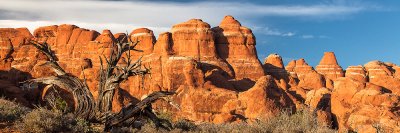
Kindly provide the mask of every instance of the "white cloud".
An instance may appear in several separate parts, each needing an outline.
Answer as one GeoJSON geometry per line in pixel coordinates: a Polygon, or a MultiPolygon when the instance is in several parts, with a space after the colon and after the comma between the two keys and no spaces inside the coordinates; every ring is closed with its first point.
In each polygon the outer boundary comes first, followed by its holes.
{"type": "MultiPolygon", "coordinates": [[[[135,29],[143,27],[141,26],[130,24],[110,23],[101,24],[101,23],[82,22],[76,21],[35,21],[15,20],[0,20],[0,27],[26,27],[32,32],[37,28],[41,26],[55,25],[64,24],[73,24],[79,26],[79,27],[89,29],[96,30],[101,33],[103,29],[109,29],[113,31],[113,33],[124,33],[128,32],[128,35],[131,31],[129,30],[135,29]]],[[[155,33],[161,33],[167,31],[169,31],[170,27],[153,27],[147,26],[146,28],[152,29],[155,33]]]]}
{"type": "Polygon", "coordinates": [[[297,34],[294,32],[283,32],[279,30],[275,29],[272,29],[268,27],[259,27],[255,26],[257,27],[250,27],[252,28],[254,32],[264,34],[262,35],[273,36],[289,37],[295,36],[297,34]]]}
{"type": "MultiPolygon", "coordinates": [[[[226,2],[215,2],[211,1],[188,3],[156,2],[130,1],[35,1],[1,0],[0,9],[11,12],[15,19],[8,19],[13,16],[5,17],[9,20],[0,20],[0,27],[28,27],[32,29],[40,25],[69,23],[73,23],[84,28],[89,28],[100,31],[107,28],[115,32],[123,32],[131,30],[136,27],[147,27],[155,31],[156,34],[167,30],[175,24],[186,21],[192,18],[200,18],[214,26],[218,25],[224,15],[233,15],[241,21],[251,21],[247,18],[255,18],[265,16],[307,17],[331,17],[335,15],[347,15],[356,13],[367,10],[368,7],[360,5],[333,4],[307,5],[257,5],[248,3],[226,2]],[[17,17],[18,13],[26,18],[17,17]]],[[[264,34],[284,36],[295,36],[294,32],[268,31],[264,34]]]]}
{"type": "Polygon", "coordinates": [[[306,39],[313,39],[314,37],[314,35],[302,35],[301,38],[306,39]]]}
{"type": "Polygon", "coordinates": [[[313,35],[301,35],[300,38],[305,39],[325,39],[330,38],[330,37],[323,35],[317,35],[319,36],[313,35]]]}
{"type": "Polygon", "coordinates": [[[285,36],[290,37],[295,35],[295,33],[291,32],[286,33],[282,34],[282,36],[285,36]]]}

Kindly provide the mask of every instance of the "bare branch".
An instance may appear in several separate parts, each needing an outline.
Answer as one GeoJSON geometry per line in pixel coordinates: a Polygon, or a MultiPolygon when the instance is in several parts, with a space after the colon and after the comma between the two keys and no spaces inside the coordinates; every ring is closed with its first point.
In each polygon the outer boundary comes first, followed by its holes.
{"type": "Polygon", "coordinates": [[[46,42],[42,43],[42,44],[35,41],[30,41],[30,43],[40,51],[46,55],[46,57],[50,60],[45,64],[48,64],[53,68],[54,72],[58,75],[64,75],[66,74],[65,70],[61,68],[59,64],[57,63],[56,58],[52,50],[51,49],[51,48],[46,42]]]}

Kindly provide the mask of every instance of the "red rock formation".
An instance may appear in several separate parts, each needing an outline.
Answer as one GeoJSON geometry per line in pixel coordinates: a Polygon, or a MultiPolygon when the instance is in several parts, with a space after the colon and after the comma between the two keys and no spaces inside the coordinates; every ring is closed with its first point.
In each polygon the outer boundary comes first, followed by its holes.
{"type": "Polygon", "coordinates": [[[323,57],[320,62],[318,66],[316,66],[316,71],[321,74],[325,76],[328,79],[334,80],[339,77],[344,77],[344,73],[343,70],[338,64],[335,54],[332,52],[325,52],[323,57]]]}
{"type": "Polygon", "coordinates": [[[294,109],[295,105],[281,88],[278,88],[272,76],[262,76],[253,87],[246,91],[239,94],[239,98],[231,100],[226,103],[223,108],[224,112],[232,112],[235,114],[240,114],[248,118],[252,119],[269,118],[278,114],[283,108],[287,108],[294,109]]]}
{"type": "Polygon", "coordinates": [[[358,81],[347,77],[345,78],[339,78],[335,83],[335,87],[331,95],[331,109],[336,118],[340,132],[349,129],[355,131],[367,132],[374,131],[374,126],[379,125],[381,126],[382,130],[389,132],[396,132],[400,131],[399,125],[400,115],[398,112],[399,104],[399,96],[395,95],[391,93],[386,93],[382,87],[369,83],[358,81]]]}
{"type": "Polygon", "coordinates": [[[368,79],[367,78],[366,72],[363,66],[359,65],[360,66],[349,66],[346,70],[345,76],[359,81],[367,82],[368,79]]]}
{"type": "Polygon", "coordinates": [[[305,104],[311,107],[309,108],[311,109],[319,109],[327,111],[330,111],[330,97],[331,91],[329,89],[325,88],[319,88],[321,89],[312,90],[308,92],[306,97],[305,104]]]}
{"type": "Polygon", "coordinates": [[[170,32],[165,32],[160,34],[156,43],[154,46],[154,51],[152,51],[156,54],[163,55],[165,56],[166,55],[172,55],[174,53],[172,49],[172,36],[170,32]]]}
{"type": "Polygon", "coordinates": [[[365,68],[368,73],[369,81],[370,82],[377,85],[384,87],[389,90],[393,93],[399,95],[400,95],[400,79],[394,77],[394,71],[391,67],[384,63],[380,61],[372,61],[364,65],[365,68]]]}
{"type": "Polygon", "coordinates": [[[285,68],[285,70],[289,73],[291,77],[297,78],[297,75],[295,71],[296,64],[296,60],[293,60],[289,62],[285,68]]]}
{"type": "Polygon", "coordinates": [[[282,62],[282,57],[277,54],[270,54],[265,60],[263,66],[266,73],[271,75],[275,77],[275,78],[288,80],[289,73],[288,75],[287,71],[284,69],[283,60],[282,62]]]}
{"type": "Polygon", "coordinates": [[[17,60],[19,59],[12,55],[14,50],[17,50],[24,45],[26,45],[33,36],[32,35],[27,28],[15,28],[17,29],[11,28],[0,28],[0,69],[3,70],[9,70],[11,69],[12,61],[17,60]]]}
{"type": "Polygon", "coordinates": [[[179,56],[191,57],[202,63],[201,66],[204,71],[208,71],[216,68],[221,70],[225,72],[231,77],[234,75],[228,64],[221,60],[217,54],[215,41],[213,32],[210,28],[209,24],[204,22],[200,19],[191,19],[189,21],[172,26],[174,27],[171,29],[172,35],[173,45],[172,50],[174,51],[174,55],[179,56]]]}
{"type": "Polygon", "coordinates": [[[392,73],[389,68],[386,64],[380,61],[371,61],[364,65],[364,66],[366,70],[367,72],[368,70],[368,75],[370,80],[373,80],[380,77],[391,76],[392,76],[392,73]]]}
{"type": "Polygon", "coordinates": [[[135,41],[139,41],[139,44],[135,48],[139,50],[141,50],[144,52],[132,52],[132,54],[147,55],[152,53],[154,48],[154,45],[156,41],[155,37],[152,30],[145,28],[140,28],[132,31],[129,36],[130,36],[130,39],[135,42],[135,41]]]}
{"type": "Polygon", "coordinates": [[[252,80],[256,80],[265,74],[261,64],[257,57],[257,54],[255,46],[256,42],[255,37],[250,29],[244,27],[235,19],[231,16],[226,16],[222,21],[218,27],[211,28],[215,35],[215,44],[217,48],[218,54],[221,58],[226,60],[232,67],[235,74],[235,78],[238,79],[248,78],[252,80]]]}
{"type": "Polygon", "coordinates": [[[282,62],[282,57],[280,55],[276,54],[271,54],[265,59],[264,64],[268,64],[274,66],[274,67],[283,69],[284,67],[283,60],[282,62]]]}
{"type": "Polygon", "coordinates": [[[292,83],[288,82],[292,85],[296,85],[299,87],[310,90],[311,89],[318,89],[324,87],[326,87],[326,83],[325,78],[324,76],[316,72],[313,68],[313,67],[308,65],[304,59],[298,59],[300,60],[291,61],[285,69],[290,73],[291,77],[295,78],[299,80],[298,85],[296,84],[298,83],[292,83]]]}
{"type": "MultiPolygon", "coordinates": [[[[330,125],[331,117],[335,118],[340,130],[346,129],[364,132],[375,131],[372,124],[381,124],[386,131],[393,132],[399,132],[399,123],[400,67],[392,63],[386,63],[375,61],[366,64],[365,69],[361,66],[349,66],[343,79],[343,71],[337,62],[335,55],[331,52],[326,53],[315,70],[302,59],[291,61],[284,69],[282,57],[274,53],[267,57],[263,65],[258,60],[255,45],[255,38],[251,30],[243,26],[231,16],[226,16],[219,26],[212,28],[206,23],[199,19],[194,19],[175,25],[170,32],[161,33],[156,41],[151,29],[142,28],[133,30],[128,37],[123,33],[112,34],[110,30],[104,30],[101,35],[96,31],[80,28],[74,25],[58,25],[40,27],[34,31],[33,35],[25,28],[0,28],[0,88],[7,96],[15,98],[21,102],[27,102],[34,99],[39,92],[32,93],[32,97],[26,97],[17,86],[18,82],[33,78],[49,76],[54,74],[48,66],[41,66],[46,62],[46,58],[33,47],[26,44],[32,39],[49,42],[57,56],[59,64],[68,72],[81,78],[86,77],[91,92],[97,98],[97,84],[100,63],[98,55],[108,55],[112,49],[112,44],[118,41],[127,42],[128,38],[134,41],[140,40],[137,48],[144,51],[140,53],[132,52],[132,59],[143,55],[142,64],[151,68],[151,74],[143,77],[130,77],[127,81],[120,84],[121,89],[117,91],[113,101],[113,111],[117,111],[130,101],[135,101],[148,94],[155,91],[175,91],[174,101],[181,106],[181,110],[172,109],[162,102],[158,102],[153,107],[159,111],[171,111],[177,119],[183,118],[199,122],[225,123],[245,119],[255,119],[274,116],[286,107],[295,110],[308,106],[315,110],[319,121],[330,125]]],[[[118,65],[124,65],[125,61],[120,61],[118,65]]]]}
{"type": "Polygon", "coordinates": [[[326,86],[325,77],[320,74],[314,71],[305,74],[300,78],[299,79],[300,81],[298,85],[300,87],[307,89],[307,90],[318,89],[322,88],[326,86]]]}
{"type": "Polygon", "coordinates": [[[304,58],[300,59],[296,61],[295,60],[295,64],[294,71],[299,79],[303,79],[303,78],[307,73],[314,72],[314,71],[313,67],[308,65],[304,59],[302,59],[304,58]]]}

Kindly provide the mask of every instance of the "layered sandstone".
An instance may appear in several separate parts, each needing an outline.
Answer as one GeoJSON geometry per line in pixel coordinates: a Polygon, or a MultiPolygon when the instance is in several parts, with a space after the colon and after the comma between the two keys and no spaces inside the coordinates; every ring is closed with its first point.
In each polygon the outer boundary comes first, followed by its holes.
{"type": "Polygon", "coordinates": [[[340,131],[348,130],[364,132],[375,132],[379,129],[373,127],[379,125],[381,129],[386,132],[400,132],[399,124],[400,125],[399,121],[400,119],[398,110],[399,106],[399,96],[392,93],[387,93],[383,87],[379,86],[369,83],[358,81],[347,77],[345,78],[340,78],[335,82],[335,86],[334,90],[331,95],[331,108],[332,112],[336,117],[338,125],[340,131]]]}
{"type": "Polygon", "coordinates": [[[395,94],[400,95],[400,79],[395,77],[394,75],[395,73],[394,69],[390,66],[380,61],[371,61],[364,65],[365,68],[368,73],[369,81],[370,82],[377,85],[381,86],[387,89],[391,92],[395,94]]]}
{"type": "Polygon", "coordinates": [[[328,79],[334,80],[340,77],[344,77],[344,73],[342,68],[338,64],[335,54],[332,52],[325,52],[323,57],[320,62],[319,65],[316,66],[316,71],[321,74],[325,76],[328,79]]]}
{"type": "Polygon", "coordinates": [[[231,16],[226,16],[222,21],[218,27],[211,28],[215,35],[215,43],[217,50],[219,56],[230,64],[235,74],[235,79],[242,79],[247,78],[252,80],[256,80],[265,74],[261,64],[258,59],[255,44],[256,46],[256,41],[254,35],[250,29],[242,26],[236,19],[231,16]]]}
{"type": "Polygon", "coordinates": [[[214,32],[209,28],[211,28],[209,24],[204,22],[200,19],[191,19],[189,21],[175,25],[171,29],[173,45],[172,49],[175,56],[181,56],[190,57],[200,62],[203,70],[208,71],[216,68],[221,70],[231,77],[233,77],[233,72],[227,63],[226,63],[217,55],[217,51],[214,36],[214,32]]]}
{"type": "Polygon", "coordinates": [[[360,81],[366,82],[368,81],[367,74],[364,67],[360,65],[356,66],[349,66],[346,70],[345,77],[347,77],[360,81]]]}

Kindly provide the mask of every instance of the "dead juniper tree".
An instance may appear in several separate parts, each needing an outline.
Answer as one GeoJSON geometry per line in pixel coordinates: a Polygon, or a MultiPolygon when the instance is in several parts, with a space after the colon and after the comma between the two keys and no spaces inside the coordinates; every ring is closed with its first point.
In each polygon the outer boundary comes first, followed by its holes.
{"type": "Polygon", "coordinates": [[[131,103],[122,108],[120,112],[116,113],[111,113],[113,96],[119,88],[119,84],[127,79],[131,76],[143,76],[149,73],[149,69],[141,65],[141,58],[134,62],[131,59],[130,51],[141,51],[134,48],[138,43],[129,39],[128,43],[121,42],[113,43],[111,53],[107,59],[105,55],[99,56],[100,64],[99,95],[96,101],[92,95],[86,82],[86,78],[82,80],[75,76],[66,72],[57,62],[57,58],[51,48],[46,42],[31,41],[31,44],[44,54],[45,54],[48,59],[47,65],[50,65],[56,74],[55,76],[28,80],[22,83],[25,84],[39,83],[57,87],[66,91],[67,92],[72,94],[75,105],[74,114],[78,117],[94,122],[105,123],[105,130],[107,131],[117,126],[121,126],[125,124],[130,124],[140,117],[146,117],[151,119],[155,124],[157,128],[160,127],[168,129],[172,128],[171,124],[167,121],[159,118],[155,115],[151,108],[151,103],[155,102],[158,99],[163,99],[171,103],[169,96],[173,94],[172,92],[161,91],[150,94],[140,102],[136,104],[131,103]],[[118,65],[117,64],[121,59],[128,63],[122,66],[118,65]],[[121,57],[124,53],[127,59],[121,57]],[[103,60],[105,61],[105,67],[103,60]]]}

